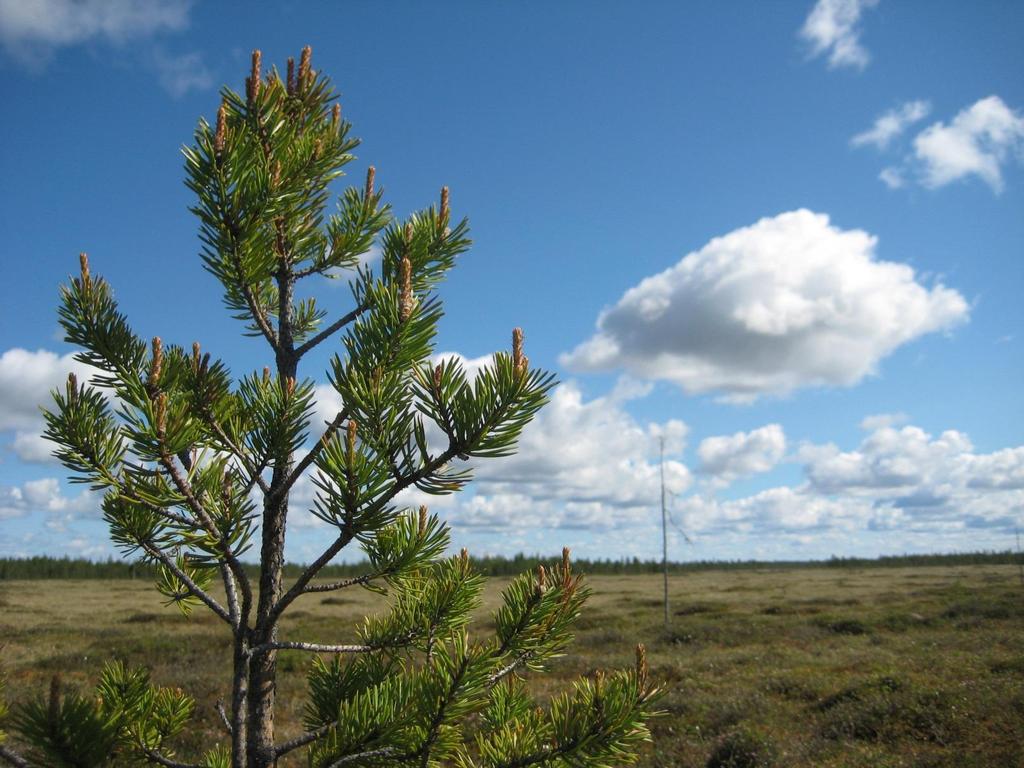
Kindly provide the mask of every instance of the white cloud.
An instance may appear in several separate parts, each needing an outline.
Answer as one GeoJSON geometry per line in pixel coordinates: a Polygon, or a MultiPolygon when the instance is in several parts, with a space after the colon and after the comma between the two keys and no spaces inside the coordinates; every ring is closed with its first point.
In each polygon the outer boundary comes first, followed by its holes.
{"type": "Polygon", "coordinates": [[[900,169],[893,167],[886,167],[879,174],[879,179],[891,189],[898,189],[904,187],[906,182],[903,174],[900,169]]]}
{"type": "Polygon", "coordinates": [[[667,488],[676,494],[685,490],[692,482],[687,468],[672,457],[682,453],[688,429],[682,421],[672,420],[659,424],[641,425],[623,409],[623,402],[613,395],[586,400],[575,383],[569,382],[556,387],[549,403],[523,432],[516,455],[499,460],[478,462],[477,493],[486,496],[518,494],[528,497],[533,504],[550,501],[568,505],[600,505],[601,513],[611,521],[620,509],[638,506],[649,508],[660,492],[659,459],[659,438],[665,437],[665,471],[667,488]]]}
{"type": "Polygon", "coordinates": [[[959,293],[940,284],[930,288],[918,283],[910,266],[875,259],[876,238],[863,230],[842,230],[830,224],[828,216],[801,209],[765,219],[713,240],[672,267],[628,290],[616,304],[599,315],[596,334],[560,358],[563,365],[580,371],[624,370],[634,376],[672,381],[689,393],[720,392],[732,401],[749,401],[766,394],[786,394],[804,386],[853,385],[876,371],[879,362],[900,346],[927,333],[950,329],[968,318],[968,304],[959,293]]]}
{"type": "Polygon", "coordinates": [[[876,5],[878,0],[818,0],[807,17],[799,33],[811,46],[811,55],[815,57],[828,52],[829,68],[846,67],[863,69],[870,60],[869,52],[860,45],[860,30],[858,25],[863,11],[876,5]]]}
{"type": "Polygon", "coordinates": [[[63,495],[59,481],[55,478],[44,478],[36,480],[28,481],[18,486],[0,487],[0,519],[19,517],[34,513],[43,513],[60,522],[66,521],[82,515],[98,515],[100,495],[87,490],[81,491],[75,498],[63,495]]]}
{"type": "Polygon", "coordinates": [[[53,457],[52,452],[56,446],[52,442],[45,439],[41,436],[42,424],[36,431],[17,431],[10,447],[21,461],[28,463],[39,463],[43,464],[58,463],[57,459],[53,457]]]}
{"type": "Polygon", "coordinates": [[[25,64],[38,67],[47,59],[54,48],[80,43],[97,38],[119,43],[135,37],[145,37],[162,30],[181,30],[187,26],[191,0],[0,0],[0,40],[6,49],[25,64]]]}
{"type": "Polygon", "coordinates": [[[172,56],[157,48],[152,56],[162,87],[175,98],[179,98],[194,90],[206,90],[214,86],[214,78],[205,64],[201,53],[195,52],[172,56]]]}
{"type": "Polygon", "coordinates": [[[46,350],[38,350],[34,352],[19,348],[12,348],[0,355],[0,431],[13,430],[38,433],[42,428],[41,406],[50,406],[50,391],[63,386],[70,372],[75,372],[81,382],[87,381],[94,370],[74,360],[72,353],[61,356],[46,350]]]}
{"type": "Polygon", "coordinates": [[[920,173],[921,181],[926,187],[935,188],[975,175],[981,178],[997,193],[1003,188],[1002,166],[1015,158],[1019,163],[1024,155],[1024,116],[1009,107],[996,95],[982,99],[959,112],[948,125],[940,121],[925,129],[914,139],[914,157],[920,173]]]}
{"type": "Polygon", "coordinates": [[[925,118],[930,111],[930,104],[925,101],[917,100],[905,103],[897,108],[890,110],[877,118],[872,128],[856,135],[851,140],[851,144],[856,147],[870,144],[879,149],[884,149],[909,126],[925,118]]]}
{"type": "Polygon", "coordinates": [[[707,437],[700,442],[697,453],[701,463],[698,469],[700,473],[711,476],[717,485],[724,486],[743,476],[767,472],[774,468],[785,454],[786,442],[784,431],[779,424],[771,424],[748,432],[738,432],[732,435],[707,437]]]}

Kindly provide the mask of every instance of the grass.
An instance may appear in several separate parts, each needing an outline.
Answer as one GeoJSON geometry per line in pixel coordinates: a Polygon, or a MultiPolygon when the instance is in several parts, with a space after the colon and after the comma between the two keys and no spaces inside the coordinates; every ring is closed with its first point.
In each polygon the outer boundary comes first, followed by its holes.
{"type": "MultiPolygon", "coordinates": [[[[659,576],[592,576],[593,597],[580,620],[575,644],[547,675],[535,677],[540,695],[549,694],[577,675],[631,663],[634,643],[647,643],[654,678],[664,685],[663,716],[653,722],[654,740],[640,760],[648,768],[890,767],[929,768],[1024,767],[1024,592],[1014,565],[849,569],[766,569],[759,571],[704,571],[672,577],[670,628],[663,627],[659,576]]],[[[44,694],[51,676],[58,671],[69,688],[90,688],[102,662],[116,657],[149,668],[156,683],[179,685],[197,698],[197,726],[189,731],[181,753],[222,738],[213,705],[228,694],[229,642],[220,622],[199,610],[188,620],[165,606],[147,581],[0,581],[2,662],[11,703],[44,694]]],[[[354,639],[353,620],[381,608],[381,597],[354,588],[327,596],[309,595],[285,619],[280,637],[340,643],[354,639]]],[[[285,651],[281,656],[278,721],[282,738],[299,733],[308,655],[285,651]]],[[[505,579],[490,578],[477,628],[487,631],[505,579]]]]}

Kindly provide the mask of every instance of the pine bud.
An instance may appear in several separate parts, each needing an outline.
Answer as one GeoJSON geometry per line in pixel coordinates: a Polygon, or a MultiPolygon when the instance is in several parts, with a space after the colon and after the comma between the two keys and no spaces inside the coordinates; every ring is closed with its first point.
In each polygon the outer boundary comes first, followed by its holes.
{"type": "Polygon", "coordinates": [[[287,70],[286,91],[288,95],[293,95],[296,89],[295,78],[295,63],[293,58],[289,57],[287,60],[287,70]]]}
{"type": "Polygon", "coordinates": [[[88,289],[91,285],[91,280],[88,257],[86,253],[82,252],[79,256],[81,275],[81,284],[84,289],[88,289]]]}
{"type": "Polygon", "coordinates": [[[341,107],[339,103],[335,103],[332,110],[332,126],[336,129],[340,128],[341,114],[341,107]]]}
{"type": "Polygon", "coordinates": [[[535,595],[539,598],[543,595],[546,589],[546,572],[543,565],[538,565],[536,577],[535,595]]]}
{"type": "Polygon", "coordinates": [[[258,98],[261,85],[261,65],[262,53],[258,48],[252,51],[251,68],[251,73],[247,83],[247,96],[250,104],[258,98]]]}
{"type": "Polygon", "coordinates": [[[354,455],[356,448],[357,424],[355,420],[349,420],[346,429],[346,444],[348,455],[354,455]]]}
{"type": "Polygon", "coordinates": [[[72,372],[68,376],[67,387],[68,397],[68,401],[71,405],[77,402],[79,393],[79,386],[76,374],[72,372]]]}
{"type": "Polygon", "coordinates": [[[269,366],[264,366],[262,376],[264,384],[269,383],[271,378],[271,372],[269,366]]]}
{"type": "Polygon", "coordinates": [[[227,111],[227,105],[223,101],[217,113],[216,127],[214,141],[214,148],[216,153],[219,154],[223,152],[226,144],[226,135],[227,129],[226,125],[227,111]]]}
{"type": "Polygon", "coordinates": [[[422,537],[423,532],[427,530],[427,509],[425,505],[420,507],[420,514],[418,522],[417,520],[416,532],[422,537]]]}
{"type": "Polygon", "coordinates": [[[149,379],[150,385],[155,386],[159,385],[159,381],[162,373],[163,357],[162,340],[156,335],[152,340],[152,361],[149,379]]]}
{"type": "Polygon", "coordinates": [[[199,342],[195,341],[192,346],[192,364],[194,372],[198,373],[200,365],[201,349],[199,342]]]}
{"type": "Polygon", "coordinates": [[[463,547],[460,551],[460,561],[464,567],[468,564],[469,558],[468,552],[467,548],[463,547]]]}
{"type": "Polygon", "coordinates": [[[157,397],[154,404],[154,409],[155,425],[158,437],[162,439],[166,431],[167,403],[167,397],[166,393],[161,392],[157,397]]]}
{"type": "Polygon", "coordinates": [[[305,46],[302,50],[300,60],[297,83],[297,87],[301,90],[305,89],[308,85],[307,81],[310,77],[311,73],[310,67],[311,61],[311,46],[305,46]]]}
{"type": "Polygon", "coordinates": [[[408,320],[411,315],[413,307],[413,301],[411,271],[412,271],[411,263],[407,256],[401,260],[400,269],[401,282],[399,312],[400,321],[404,323],[408,320]]]}
{"type": "Polygon", "coordinates": [[[450,216],[449,203],[449,188],[445,185],[441,190],[439,217],[441,223],[445,228],[447,235],[447,224],[450,216]]]}
{"type": "Polygon", "coordinates": [[[365,197],[368,199],[372,198],[374,194],[375,168],[374,166],[369,166],[367,170],[365,186],[365,197]]]}
{"type": "Polygon", "coordinates": [[[526,359],[523,354],[523,343],[524,337],[522,329],[518,327],[513,329],[512,342],[512,350],[513,366],[516,374],[521,376],[525,369],[526,359]]]}
{"type": "Polygon", "coordinates": [[[296,385],[296,381],[294,377],[288,376],[282,380],[282,389],[286,399],[291,398],[294,394],[296,385]]]}
{"type": "Polygon", "coordinates": [[[436,392],[440,393],[442,382],[442,377],[443,371],[442,367],[439,363],[433,370],[433,385],[436,392]]]}
{"type": "Polygon", "coordinates": [[[645,647],[642,643],[636,645],[636,675],[640,689],[643,690],[647,688],[649,671],[645,647]]]}
{"type": "Polygon", "coordinates": [[[567,587],[571,578],[571,572],[570,549],[567,547],[563,547],[562,552],[562,575],[563,587],[567,587]]]}
{"type": "Polygon", "coordinates": [[[281,165],[279,161],[275,160],[272,166],[271,177],[271,187],[275,188],[280,184],[281,169],[281,165]]]}

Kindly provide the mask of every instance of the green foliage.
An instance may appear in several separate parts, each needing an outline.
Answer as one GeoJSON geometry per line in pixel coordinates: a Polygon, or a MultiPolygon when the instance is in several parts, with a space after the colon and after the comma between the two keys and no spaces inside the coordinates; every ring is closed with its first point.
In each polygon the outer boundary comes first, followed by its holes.
{"type": "MultiPolygon", "coordinates": [[[[230,752],[217,745],[202,758],[207,766],[269,767],[291,750],[307,746],[310,765],[603,765],[628,763],[644,738],[653,694],[642,658],[634,670],[580,681],[540,715],[520,682],[564,651],[588,592],[564,551],[561,564],[522,575],[505,591],[493,638],[469,635],[471,614],[479,605],[483,581],[466,552],[448,558],[449,529],[425,508],[405,509],[398,495],[412,487],[432,495],[456,492],[472,479],[473,461],[512,455],[521,432],[547,400],[555,377],[528,364],[521,329],[513,331],[512,347],[470,376],[458,360],[431,360],[443,306],[436,289],[470,244],[467,220],[452,221],[447,188],[438,204],[398,221],[384,202],[371,168],[363,188],[343,191],[335,214],[325,213],[332,183],[341,177],[356,145],[327,78],[311,69],[307,48],[296,71],[263,77],[258,51],[244,96],[225,88],[214,126],[200,120],[192,147],[184,149],[187,186],[195,193],[204,267],[222,284],[224,304],[249,334],[263,337],[272,350],[274,367],[235,377],[195,343],[191,352],[155,337],[149,347],[134,335],[105,280],[91,274],[87,257],[61,295],[60,321],[81,362],[99,371],[85,384],[71,377],[46,415],[47,435],[73,478],[104,492],[102,508],[116,546],[148,566],[162,595],[186,615],[203,603],[230,627],[234,663],[230,752]],[[389,609],[357,626],[358,645],[332,645],[279,637],[279,619],[301,595],[358,586],[387,595],[389,609]],[[309,674],[308,733],[294,744],[275,744],[272,719],[280,650],[335,654],[331,662],[315,657],[309,674]],[[310,513],[328,525],[325,552],[285,586],[283,558],[292,487],[307,471],[316,490],[310,513]],[[297,373],[304,354],[336,336],[328,377],[342,407],[326,426],[313,425],[315,382],[297,373]],[[327,311],[299,293],[306,277],[339,275],[348,274],[354,307],[329,325],[327,311]],[[362,547],[366,568],[349,580],[313,584],[333,557],[349,545],[362,547]],[[258,574],[240,563],[260,536],[258,574]],[[382,254],[378,270],[362,262],[375,244],[382,254]],[[530,737],[515,735],[531,723],[530,737]]],[[[185,728],[195,703],[178,689],[153,687],[145,672],[114,663],[103,670],[96,702],[71,695],[21,709],[15,721],[22,735],[57,765],[99,766],[116,754],[174,766],[171,739],[185,728]]]]}

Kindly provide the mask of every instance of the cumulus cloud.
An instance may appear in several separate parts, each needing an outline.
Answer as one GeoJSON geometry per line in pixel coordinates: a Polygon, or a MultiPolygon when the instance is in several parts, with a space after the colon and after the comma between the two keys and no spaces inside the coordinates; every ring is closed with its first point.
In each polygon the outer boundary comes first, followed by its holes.
{"type": "Polygon", "coordinates": [[[886,149],[893,140],[904,132],[907,127],[925,118],[930,113],[930,104],[925,101],[917,100],[904,103],[900,107],[890,110],[879,117],[871,128],[852,137],[851,144],[856,147],[867,145],[872,145],[879,149],[886,149]]]}
{"type": "Polygon", "coordinates": [[[34,513],[45,513],[62,529],[60,522],[84,515],[96,515],[99,511],[99,495],[85,490],[73,497],[65,496],[57,478],[44,478],[26,482],[16,486],[0,487],[0,519],[19,517],[34,513]]]}
{"type": "Polygon", "coordinates": [[[771,471],[785,455],[786,440],[783,428],[778,424],[770,424],[748,432],[738,432],[732,435],[707,437],[700,442],[697,453],[700,460],[699,473],[710,476],[717,485],[724,486],[741,477],[771,471]]]}
{"type": "Polygon", "coordinates": [[[42,424],[40,406],[50,404],[50,391],[63,385],[69,373],[74,372],[81,381],[88,380],[94,371],[88,366],[74,360],[72,353],[61,356],[47,350],[31,351],[19,348],[12,348],[0,355],[0,430],[18,430],[29,432],[41,430],[42,424]]]}
{"type": "Polygon", "coordinates": [[[1003,189],[1002,166],[1012,160],[1020,162],[1024,154],[1024,116],[1009,107],[996,95],[982,99],[959,112],[948,125],[940,121],[927,128],[914,139],[914,158],[918,167],[922,183],[928,188],[937,188],[971,176],[978,176],[997,192],[1003,189]]]}
{"type": "Polygon", "coordinates": [[[163,30],[181,30],[187,26],[191,0],[32,0],[0,0],[0,41],[8,51],[26,63],[39,65],[54,49],[99,38],[114,42],[123,42],[132,38],[145,37],[163,30]]]}
{"type": "Polygon", "coordinates": [[[870,56],[867,50],[861,45],[859,24],[862,13],[877,4],[877,0],[818,0],[807,17],[799,35],[810,44],[812,58],[827,53],[830,68],[847,67],[862,69],[869,63],[870,56]]]}
{"type": "Polygon", "coordinates": [[[648,507],[660,492],[659,459],[659,439],[664,438],[667,458],[665,462],[666,485],[676,494],[685,490],[692,482],[687,468],[673,457],[682,452],[688,429],[682,421],[670,420],[661,424],[640,424],[623,409],[623,401],[614,395],[586,400],[575,382],[558,385],[552,394],[551,401],[524,431],[515,456],[492,462],[480,462],[477,473],[478,494],[489,495],[514,493],[527,495],[533,501],[556,501],[567,504],[599,504],[608,518],[613,518],[617,509],[636,506],[648,507]]]}
{"type": "Polygon", "coordinates": [[[936,437],[915,425],[898,426],[869,423],[870,432],[856,449],[844,452],[833,444],[801,446],[798,454],[804,465],[808,492],[818,495],[871,501],[872,505],[871,526],[879,529],[912,529],[929,530],[1002,527],[1008,530],[1024,518],[1024,447],[1009,448],[986,454],[976,452],[968,436],[958,430],[946,430],[936,437]]]}
{"type": "Polygon", "coordinates": [[[719,392],[732,401],[750,401],[765,394],[786,394],[804,386],[851,386],[876,371],[880,361],[902,345],[928,333],[950,329],[968,318],[968,305],[961,294],[940,284],[929,288],[917,281],[911,266],[875,259],[876,238],[863,230],[843,230],[830,224],[829,216],[801,209],[769,218],[714,239],[664,272],[645,279],[599,316],[596,334],[560,358],[563,365],[582,372],[621,369],[637,377],[672,381],[688,393],[719,392]]]}

